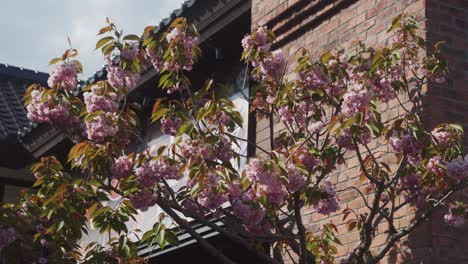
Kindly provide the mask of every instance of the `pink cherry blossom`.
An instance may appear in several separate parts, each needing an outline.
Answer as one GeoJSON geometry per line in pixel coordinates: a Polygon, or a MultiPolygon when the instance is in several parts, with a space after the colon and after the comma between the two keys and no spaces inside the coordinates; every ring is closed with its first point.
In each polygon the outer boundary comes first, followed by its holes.
{"type": "Polygon", "coordinates": [[[185,138],[183,142],[180,144],[180,148],[183,155],[188,159],[188,158],[192,158],[192,159],[198,156],[202,157],[205,160],[212,160],[214,159],[214,155],[213,148],[210,144],[204,143],[202,141],[198,140],[197,139],[193,140],[189,138],[185,138]]]}
{"type": "Polygon", "coordinates": [[[234,154],[232,147],[232,143],[230,139],[226,136],[220,136],[220,141],[216,147],[215,146],[214,153],[215,157],[224,162],[230,161],[233,158],[234,154]]]}
{"type": "Polygon", "coordinates": [[[132,163],[131,159],[127,156],[123,155],[125,156],[120,156],[119,158],[115,159],[111,167],[110,171],[113,178],[118,179],[124,178],[129,176],[132,168],[132,163]]]}
{"type": "Polygon", "coordinates": [[[13,242],[17,239],[17,234],[15,228],[11,227],[1,227],[0,225],[0,250],[7,246],[13,242]]]}
{"type": "Polygon", "coordinates": [[[88,113],[92,113],[96,111],[101,110],[105,112],[117,112],[119,104],[118,102],[120,99],[115,92],[109,92],[106,94],[104,94],[103,88],[97,85],[94,85],[89,92],[85,92],[83,95],[86,108],[88,113]]]}
{"type": "Polygon", "coordinates": [[[56,87],[59,89],[63,89],[69,91],[73,90],[76,86],[78,81],[77,79],[78,67],[74,61],[67,63],[62,61],[54,64],[47,82],[50,87],[56,87]]]}
{"type": "Polygon", "coordinates": [[[175,136],[177,133],[182,123],[182,119],[173,115],[169,115],[171,116],[166,116],[162,118],[161,117],[160,123],[161,121],[161,129],[163,133],[168,135],[175,136]]]}
{"type": "Polygon", "coordinates": [[[153,174],[157,179],[174,180],[179,180],[182,175],[178,173],[179,169],[179,165],[175,162],[171,163],[171,161],[167,158],[162,157],[156,160],[151,160],[149,164],[151,168],[153,174]]]}
{"type": "Polygon", "coordinates": [[[441,176],[445,174],[446,169],[445,167],[445,163],[441,156],[437,155],[429,159],[429,160],[426,167],[428,171],[429,171],[434,174],[437,175],[441,176]]]}
{"type": "Polygon", "coordinates": [[[283,122],[290,126],[292,125],[294,121],[294,117],[293,113],[290,108],[289,106],[284,106],[280,108],[279,107],[278,113],[283,122]]]}
{"type": "Polygon", "coordinates": [[[208,211],[196,201],[190,198],[186,199],[181,203],[181,205],[182,207],[187,210],[191,213],[201,216],[205,214],[208,211]]]}
{"type": "Polygon", "coordinates": [[[252,158],[246,166],[245,170],[247,178],[253,183],[256,184],[256,188],[257,196],[259,197],[265,194],[269,202],[279,205],[282,203],[286,195],[286,192],[281,182],[275,174],[265,170],[265,166],[261,160],[257,158],[252,158]]]}
{"type": "Polygon", "coordinates": [[[242,46],[244,50],[249,50],[253,47],[253,43],[252,38],[250,34],[246,34],[248,35],[245,35],[241,42],[242,46]]]}
{"type": "Polygon", "coordinates": [[[447,131],[446,131],[442,128],[435,128],[431,133],[435,140],[438,146],[448,147],[454,144],[456,141],[453,134],[447,131]]]}
{"type": "Polygon", "coordinates": [[[121,57],[127,60],[132,61],[134,60],[139,51],[139,43],[137,42],[133,42],[128,44],[125,46],[121,53],[121,57]]]}
{"type": "Polygon", "coordinates": [[[350,84],[348,90],[345,94],[343,98],[343,102],[342,111],[343,115],[347,117],[351,117],[360,112],[363,113],[367,110],[372,99],[373,99],[373,95],[371,91],[366,90],[361,84],[355,83],[350,84]]]}
{"type": "Polygon", "coordinates": [[[304,71],[299,72],[299,79],[306,89],[313,91],[319,88],[326,88],[330,85],[330,81],[323,71],[323,70],[320,66],[316,65],[311,65],[313,66],[309,69],[304,71]]]}
{"type": "Polygon", "coordinates": [[[447,224],[454,226],[459,226],[463,225],[465,221],[463,216],[458,215],[454,215],[449,213],[449,214],[444,215],[444,219],[447,224]]]}
{"type": "Polygon", "coordinates": [[[118,127],[113,123],[117,117],[113,114],[109,113],[105,114],[96,116],[90,120],[85,122],[88,139],[97,143],[102,143],[108,138],[112,137],[116,135],[118,131],[118,127]]]}
{"type": "Polygon", "coordinates": [[[255,207],[251,204],[249,200],[243,200],[241,199],[236,202],[233,206],[233,213],[245,224],[252,226],[260,224],[260,223],[264,218],[266,214],[265,208],[261,207],[255,207]]]}
{"type": "MultiPolygon", "coordinates": [[[[351,132],[349,128],[346,128],[343,132],[338,138],[337,140],[337,144],[341,147],[350,150],[354,150],[356,149],[353,141],[351,136],[351,132]]],[[[359,142],[363,144],[369,144],[371,140],[371,133],[368,128],[364,128],[359,130],[359,135],[358,133],[359,139],[358,143],[359,142]]]]}
{"type": "Polygon", "coordinates": [[[420,164],[421,158],[420,156],[422,151],[422,147],[420,143],[413,136],[409,134],[404,134],[401,138],[393,136],[390,140],[390,145],[393,151],[399,153],[403,153],[407,155],[409,163],[414,166],[418,166],[420,164]]]}
{"type": "Polygon", "coordinates": [[[319,213],[325,215],[329,215],[339,210],[339,203],[338,198],[336,195],[336,190],[335,188],[329,179],[326,179],[322,187],[325,193],[324,192],[325,197],[323,197],[317,201],[314,205],[314,209],[319,213]]]}
{"type": "Polygon", "coordinates": [[[44,91],[34,90],[31,93],[31,101],[26,108],[28,112],[27,116],[32,122],[41,123],[46,123],[53,124],[65,129],[69,129],[78,122],[77,118],[72,115],[69,110],[69,105],[63,101],[59,103],[54,103],[53,98],[49,95],[44,99],[44,91]]]}
{"type": "Polygon", "coordinates": [[[464,160],[461,156],[448,162],[447,167],[447,176],[457,184],[461,182],[463,180],[468,176],[468,155],[466,156],[464,160]]]}
{"type": "Polygon", "coordinates": [[[302,142],[299,142],[302,146],[299,147],[296,152],[297,156],[297,157],[302,164],[309,170],[311,170],[320,163],[320,160],[316,157],[311,154],[310,154],[308,149],[307,144],[302,144],[302,142]]]}
{"type": "Polygon", "coordinates": [[[149,207],[150,207],[154,206],[157,202],[157,196],[152,190],[148,189],[143,189],[142,191],[129,195],[129,199],[134,207],[142,211],[147,211],[149,207]]]}
{"type": "Polygon", "coordinates": [[[267,80],[271,78],[274,80],[279,81],[279,79],[284,73],[286,65],[286,57],[283,51],[281,50],[275,50],[269,56],[265,57],[261,63],[260,64],[260,77],[263,81],[267,80]]]}
{"type": "Polygon", "coordinates": [[[192,179],[186,184],[192,189],[198,182],[200,185],[200,191],[196,194],[197,202],[204,207],[211,210],[218,208],[222,204],[228,200],[227,193],[221,191],[217,186],[219,186],[221,180],[222,180],[220,176],[214,172],[208,172],[205,176],[204,180],[200,182],[197,178],[192,179]]]}
{"type": "Polygon", "coordinates": [[[160,71],[163,69],[164,63],[163,59],[159,56],[157,55],[155,50],[151,48],[147,47],[146,49],[146,53],[147,53],[150,59],[152,64],[156,71],[160,71]]]}
{"type": "Polygon", "coordinates": [[[270,50],[271,44],[268,38],[268,33],[266,27],[259,27],[255,33],[252,39],[253,42],[260,52],[266,52],[270,50]]]}
{"type": "Polygon", "coordinates": [[[389,76],[385,76],[385,75],[379,72],[378,72],[376,77],[373,83],[373,87],[372,88],[375,93],[375,96],[381,101],[385,103],[395,98],[396,94],[391,84],[394,80],[394,78],[389,76]]]}
{"type": "Polygon", "coordinates": [[[288,190],[293,193],[297,191],[304,185],[305,181],[305,180],[301,173],[297,170],[293,164],[289,164],[287,165],[288,177],[288,181],[289,181],[287,185],[288,190]]]}
{"type": "Polygon", "coordinates": [[[445,222],[449,225],[454,226],[460,226],[464,224],[465,222],[465,207],[463,203],[454,203],[449,206],[449,208],[448,212],[444,217],[445,222]]]}
{"type": "Polygon", "coordinates": [[[125,70],[119,66],[109,66],[111,65],[107,66],[107,77],[110,84],[115,88],[120,88],[125,87],[130,90],[131,90],[136,87],[137,83],[140,78],[140,74],[131,72],[125,70]]]}
{"type": "Polygon", "coordinates": [[[327,125],[322,121],[312,121],[314,122],[310,122],[307,128],[309,132],[309,133],[314,134],[320,133],[325,127],[327,125]]]}
{"type": "Polygon", "coordinates": [[[415,173],[411,172],[407,174],[401,177],[400,176],[399,182],[400,186],[405,189],[409,188],[410,189],[414,189],[419,188],[418,182],[418,178],[415,173]]]}

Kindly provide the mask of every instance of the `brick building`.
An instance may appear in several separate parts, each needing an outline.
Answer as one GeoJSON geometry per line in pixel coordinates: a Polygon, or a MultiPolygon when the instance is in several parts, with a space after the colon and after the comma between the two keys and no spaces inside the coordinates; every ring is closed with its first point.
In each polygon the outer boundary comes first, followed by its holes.
{"type": "MultiPolygon", "coordinates": [[[[468,118],[464,115],[467,111],[468,90],[465,86],[468,82],[468,2],[463,0],[262,0],[191,0],[185,2],[181,8],[175,11],[158,26],[165,28],[176,16],[184,16],[200,30],[200,36],[203,59],[197,64],[192,75],[194,86],[202,83],[208,77],[235,85],[239,72],[243,72],[243,66],[239,61],[241,50],[240,40],[247,32],[258,24],[268,26],[277,36],[276,48],[282,48],[289,57],[289,73],[295,66],[296,52],[303,47],[311,50],[313,56],[317,56],[327,49],[346,48],[359,39],[370,45],[381,45],[390,37],[386,32],[393,17],[404,11],[416,14],[423,37],[433,43],[442,40],[447,41],[443,50],[450,64],[450,73],[447,84],[426,86],[424,118],[429,129],[439,122],[452,122],[461,123],[468,129],[468,118]]],[[[441,219],[444,211],[440,210],[430,220],[401,242],[382,263],[468,263],[468,227],[455,228],[445,225],[441,219]]],[[[141,246],[141,255],[150,257],[150,263],[178,263],[188,259],[193,262],[216,263],[186,234],[180,234],[181,244],[163,249],[141,246]]],[[[133,104],[147,125],[142,128],[142,136],[149,142],[162,138],[159,128],[147,123],[154,97],[160,93],[153,88],[159,79],[154,70],[149,69],[143,73],[139,85],[129,96],[129,103],[133,104]]],[[[333,215],[329,218],[319,218],[306,208],[303,213],[309,230],[318,231],[324,223],[331,221],[338,225],[340,239],[344,244],[338,248],[339,256],[346,256],[358,241],[358,231],[348,232],[340,214],[333,215]]],[[[232,244],[210,228],[193,223],[197,232],[239,263],[259,263],[244,249],[232,244]]],[[[255,116],[250,116],[247,129],[249,139],[265,149],[270,149],[269,119],[256,120],[255,116]]],[[[349,186],[360,186],[357,158],[350,156],[339,173],[333,176],[339,190],[349,186]]],[[[354,190],[340,194],[341,208],[349,207],[355,209],[363,208],[364,204],[354,190]]],[[[384,119],[391,119],[399,116],[401,109],[390,103],[382,109],[384,119]]],[[[413,214],[409,208],[398,216],[396,222],[398,227],[404,227],[411,221],[413,214]]],[[[52,138],[40,143],[49,150],[63,141],[56,132],[52,138]]],[[[372,249],[376,249],[384,243],[386,227],[381,225],[372,249]]],[[[87,83],[92,83],[105,77],[105,71],[98,71],[87,83]]],[[[274,122],[276,134],[284,128],[276,117],[274,122]]],[[[250,155],[263,155],[250,148],[246,151],[250,155]]],[[[294,79],[292,72],[287,78],[294,79]]],[[[68,145],[59,149],[68,149],[68,145]]],[[[137,151],[141,146],[134,146],[137,151]]]]}
{"type": "MultiPolygon", "coordinates": [[[[465,115],[468,109],[468,2],[460,0],[441,1],[437,0],[350,0],[318,1],[282,0],[252,0],[252,25],[266,25],[273,30],[277,38],[276,48],[282,48],[289,57],[289,73],[295,68],[296,53],[302,46],[310,50],[313,55],[317,56],[327,49],[342,48],[348,47],[356,40],[360,40],[371,46],[377,46],[386,42],[389,36],[386,32],[395,16],[403,12],[408,12],[416,15],[421,31],[422,37],[433,43],[441,40],[446,41],[443,51],[449,62],[450,72],[447,83],[442,85],[431,85],[426,87],[423,113],[428,129],[439,123],[446,122],[460,123],[467,129],[468,119],[465,115]]],[[[468,245],[467,226],[459,228],[450,228],[442,222],[443,212],[440,210],[425,224],[408,237],[404,238],[382,263],[468,263],[468,245]]],[[[340,239],[344,245],[338,246],[339,256],[345,256],[358,244],[358,231],[348,232],[340,214],[327,218],[321,218],[305,209],[305,216],[308,228],[315,231],[330,220],[339,225],[340,239]]],[[[343,189],[351,185],[360,187],[358,164],[357,158],[349,156],[340,173],[333,176],[333,180],[337,183],[337,189],[343,189]]],[[[256,142],[265,149],[270,149],[269,130],[269,120],[265,119],[257,123],[256,132],[256,142]]],[[[363,201],[353,189],[340,195],[341,207],[357,209],[364,207],[363,201]]],[[[388,120],[397,117],[402,110],[394,104],[390,103],[382,109],[382,117],[388,120]]],[[[403,227],[409,224],[413,216],[409,208],[398,216],[397,225],[403,227]]],[[[373,251],[384,243],[386,227],[382,224],[372,247],[373,251]]],[[[283,128],[277,117],[275,121],[275,134],[283,128]]],[[[294,79],[294,74],[289,74],[288,79],[294,79]]]]}

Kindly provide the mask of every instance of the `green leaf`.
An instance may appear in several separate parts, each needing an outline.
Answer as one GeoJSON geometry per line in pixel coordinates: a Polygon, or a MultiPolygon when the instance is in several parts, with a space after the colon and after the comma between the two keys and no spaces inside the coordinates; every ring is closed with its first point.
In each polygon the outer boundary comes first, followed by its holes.
{"type": "Polygon", "coordinates": [[[373,72],[383,64],[384,60],[384,58],[381,53],[378,52],[374,57],[371,64],[370,71],[373,72]]]}
{"type": "Polygon", "coordinates": [[[462,125],[458,124],[449,124],[450,127],[462,133],[463,133],[464,130],[462,125]]]}
{"type": "Polygon", "coordinates": [[[168,73],[163,75],[162,75],[159,80],[159,87],[165,87],[163,88],[167,87],[164,85],[167,81],[172,75],[172,73],[168,73]]]}
{"type": "Polygon", "coordinates": [[[178,132],[177,135],[177,136],[181,135],[185,133],[185,134],[189,134],[193,129],[193,124],[191,122],[187,122],[185,123],[180,127],[178,132]]]}
{"type": "Polygon", "coordinates": [[[145,47],[150,44],[150,43],[154,41],[153,38],[150,37],[145,39],[144,40],[142,44],[143,47],[145,47]]]}
{"type": "Polygon", "coordinates": [[[150,231],[145,232],[142,237],[140,242],[144,242],[151,238],[154,234],[154,231],[152,230],[148,230],[150,231]]]}
{"type": "Polygon", "coordinates": [[[60,58],[53,58],[49,63],[49,65],[52,65],[60,61],[62,61],[62,59],[60,58]]]}
{"type": "Polygon", "coordinates": [[[326,65],[330,60],[333,56],[329,50],[326,50],[322,55],[320,59],[322,63],[326,65]]]}
{"type": "Polygon", "coordinates": [[[125,259],[129,257],[130,253],[130,247],[126,244],[122,246],[122,250],[121,251],[122,255],[125,259]]]}
{"type": "Polygon", "coordinates": [[[114,39],[113,37],[109,36],[107,37],[105,37],[101,39],[97,42],[95,50],[96,49],[98,49],[103,46],[110,41],[114,39]]]}
{"type": "Polygon", "coordinates": [[[132,34],[128,35],[127,35],[122,39],[124,40],[128,40],[139,41],[140,39],[140,37],[136,35],[132,34]]]}
{"type": "Polygon", "coordinates": [[[73,60],[73,61],[77,67],[78,73],[82,73],[83,71],[83,65],[77,60],[73,60]]]}
{"type": "Polygon", "coordinates": [[[165,239],[169,244],[174,245],[178,244],[179,242],[177,235],[173,232],[171,231],[167,231],[166,234],[165,239]]]}
{"type": "Polygon", "coordinates": [[[107,25],[109,26],[104,27],[99,30],[98,35],[99,35],[103,34],[112,30],[112,26],[111,25],[107,25]]]}
{"type": "Polygon", "coordinates": [[[170,109],[166,108],[160,108],[155,112],[153,112],[151,118],[152,122],[154,122],[158,120],[164,116],[164,115],[170,111],[170,109]]]}
{"type": "Polygon", "coordinates": [[[106,213],[107,212],[112,211],[112,208],[108,206],[104,207],[96,211],[92,214],[90,218],[93,219],[97,217],[106,213]]]}
{"type": "Polygon", "coordinates": [[[114,43],[113,41],[108,43],[104,46],[103,46],[101,50],[104,55],[107,55],[111,53],[114,47],[114,43]]]}

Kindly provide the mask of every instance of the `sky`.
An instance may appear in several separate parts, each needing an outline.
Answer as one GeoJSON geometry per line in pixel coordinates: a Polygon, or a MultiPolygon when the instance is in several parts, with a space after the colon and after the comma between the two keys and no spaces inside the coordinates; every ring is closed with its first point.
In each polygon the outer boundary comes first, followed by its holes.
{"type": "Polygon", "coordinates": [[[85,80],[103,66],[103,57],[100,50],[94,50],[98,38],[97,33],[101,27],[105,26],[106,16],[126,33],[141,35],[145,26],[159,24],[160,20],[169,16],[172,10],[179,8],[184,0],[40,0],[7,0],[1,2],[2,14],[0,18],[0,63],[46,72],[50,69],[48,63],[52,58],[60,56],[68,47],[67,37],[70,37],[72,47],[78,49],[79,54],[77,58],[84,65],[84,72],[79,78],[85,80]]]}

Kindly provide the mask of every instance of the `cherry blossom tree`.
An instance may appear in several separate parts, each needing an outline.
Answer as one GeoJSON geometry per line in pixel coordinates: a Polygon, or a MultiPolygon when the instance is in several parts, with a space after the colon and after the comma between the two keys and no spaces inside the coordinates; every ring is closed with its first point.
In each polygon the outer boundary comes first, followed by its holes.
{"type": "Polygon", "coordinates": [[[392,36],[384,47],[369,47],[359,42],[348,50],[325,51],[319,59],[313,59],[305,48],[299,52],[293,80],[285,78],[289,70],[286,53],[272,49],[276,37],[266,27],[258,27],[242,40],[243,51],[242,58],[256,83],[249,98],[251,108],[259,119],[270,119],[270,148],[266,149],[231,132],[242,125],[242,116],[231,100],[219,95],[212,80],[207,80],[205,87],[192,87],[188,75],[201,55],[197,30],[182,18],[175,19],[165,32],[147,26],[141,36],[125,35],[110,20],[98,33],[105,36],[97,42],[96,49],[101,49],[105,57],[107,78],[74,93],[82,66],[75,58],[78,52],[70,47],[61,57],[51,60],[52,70],[47,87],[32,85],[24,96],[30,121],[58,126],[73,142],[65,168],[55,157],[43,157],[32,168],[37,181],[31,190],[24,192],[20,203],[1,206],[0,257],[34,263],[144,263],[147,259],[138,255],[137,245],[164,246],[178,243],[176,232],[182,230],[190,235],[213,257],[224,263],[235,263],[197,233],[190,224],[191,219],[218,232],[233,243],[240,245],[266,263],[281,263],[288,258],[298,263],[378,263],[400,239],[411,233],[439,207],[449,207],[444,219],[449,226],[464,224],[466,208],[462,201],[453,201],[452,196],[467,186],[468,158],[463,157],[462,144],[463,128],[456,124],[443,124],[427,130],[420,117],[424,87],[430,82],[443,83],[448,69],[438,43],[431,48],[419,35],[415,19],[409,15],[400,15],[394,19],[389,32],[392,36]],[[140,134],[140,124],[137,113],[126,100],[126,95],[136,87],[142,71],[151,66],[159,73],[159,88],[168,95],[156,98],[150,122],[160,122],[162,132],[174,137],[174,142],[158,149],[147,147],[141,152],[129,152],[129,142],[147,146],[140,134]],[[359,242],[347,257],[337,259],[337,247],[341,244],[337,227],[333,222],[326,223],[316,233],[308,229],[303,214],[304,208],[325,216],[340,215],[350,231],[358,230],[359,242]],[[332,176],[337,174],[347,158],[358,159],[360,184],[339,190],[332,176]],[[154,227],[140,236],[137,230],[129,230],[127,223],[152,206],[159,206],[164,213],[151,219],[154,227]],[[339,193],[355,189],[365,205],[364,211],[340,206],[339,193]],[[255,147],[259,155],[248,158],[245,168],[240,170],[237,165],[244,154],[234,151],[242,140],[255,147]],[[91,227],[108,236],[107,243],[79,245],[91,227]],[[386,243],[376,251],[369,251],[381,223],[388,226],[386,243]],[[396,226],[395,215],[408,206],[414,209],[414,217],[408,226],[396,226]],[[382,116],[382,106],[396,101],[403,113],[389,121],[382,116]],[[116,208],[106,205],[113,195],[123,197],[116,208]],[[274,116],[280,116],[281,126],[273,125],[274,116]],[[182,188],[175,188],[173,182],[183,182],[182,188]],[[213,220],[223,221],[223,227],[214,224],[213,220]],[[167,218],[174,224],[167,225],[167,218]]]}

